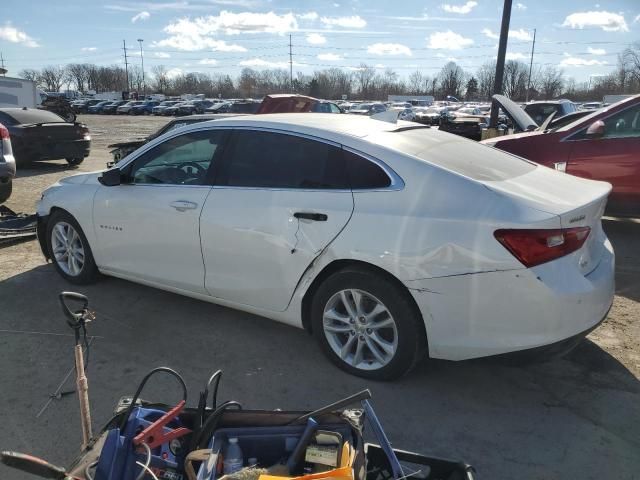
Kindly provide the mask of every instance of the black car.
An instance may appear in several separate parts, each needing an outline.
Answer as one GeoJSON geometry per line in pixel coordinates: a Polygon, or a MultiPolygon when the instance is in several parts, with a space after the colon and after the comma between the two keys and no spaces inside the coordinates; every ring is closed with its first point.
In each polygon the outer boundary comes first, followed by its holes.
{"type": "Polygon", "coordinates": [[[44,110],[24,108],[0,108],[0,123],[6,126],[10,134],[14,157],[17,165],[25,165],[33,161],[46,160],[64,159],[71,165],[78,165],[89,155],[91,139],[88,127],[84,124],[67,122],[57,114],[44,110]]]}
{"type": "Polygon", "coordinates": [[[177,115],[181,115],[204,114],[205,110],[213,105],[213,102],[209,100],[193,100],[195,101],[190,101],[179,106],[178,110],[177,115]]]}
{"type": "Polygon", "coordinates": [[[577,111],[578,109],[575,103],[565,99],[552,101],[538,101],[527,104],[524,108],[525,112],[540,126],[552,113],[555,113],[554,119],[558,119],[566,115],[577,111]]]}
{"type": "Polygon", "coordinates": [[[217,115],[205,114],[203,115],[193,115],[176,118],[170,121],[164,126],[154,133],[146,137],[126,142],[122,142],[108,145],[110,152],[113,156],[114,163],[116,163],[143,145],[160,136],[170,131],[180,127],[194,123],[217,119],[230,116],[237,116],[236,114],[224,115],[217,115]]]}
{"type": "Polygon", "coordinates": [[[101,102],[102,100],[91,99],[87,100],[76,101],[71,103],[71,107],[75,113],[88,113],[88,108],[92,106],[101,102]]]}
{"type": "Polygon", "coordinates": [[[116,114],[117,110],[118,107],[128,102],[125,100],[121,100],[119,101],[114,101],[102,107],[101,113],[106,114],[116,114]]]}
{"type": "Polygon", "coordinates": [[[205,113],[225,114],[229,113],[234,114],[255,114],[259,108],[261,104],[260,102],[244,101],[240,101],[236,102],[230,102],[213,104],[212,106],[206,109],[205,113]]]}

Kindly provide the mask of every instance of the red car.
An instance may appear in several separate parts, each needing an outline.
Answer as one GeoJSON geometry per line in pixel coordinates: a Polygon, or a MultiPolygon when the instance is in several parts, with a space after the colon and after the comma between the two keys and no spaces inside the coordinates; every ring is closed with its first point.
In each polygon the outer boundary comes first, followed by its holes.
{"type": "Polygon", "coordinates": [[[538,163],[576,176],[609,182],[613,187],[607,206],[607,213],[628,216],[640,216],[640,95],[636,95],[590,114],[559,128],[544,130],[544,126],[534,131],[535,123],[517,104],[502,96],[494,97],[500,104],[523,133],[488,139],[481,143],[492,146],[538,163]]]}

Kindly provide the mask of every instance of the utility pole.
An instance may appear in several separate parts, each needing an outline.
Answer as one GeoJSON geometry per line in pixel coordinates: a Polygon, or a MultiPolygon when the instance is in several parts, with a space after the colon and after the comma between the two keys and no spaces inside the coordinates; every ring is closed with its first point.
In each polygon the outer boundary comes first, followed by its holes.
{"type": "Polygon", "coordinates": [[[124,58],[125,63],[126,81],[126,90],[129,91],[130,89],[129,83],[128,68],[127,53],[126,46],[126,42],[127,41],[123,40],[123,44],[124,58]]]}
{"type": "Polygon", "coordinates": [[[292,54],[292,36],[290,33],[289,38],[289,54],[290,74],[290,85],[292,94],[294,89],[293,84],[293,75],[292,54]]]}
{"type": "Polygon", "coordinates": [[[536,34],[536,29],[534,29],[533,41],[532,45],[531,56],[529,73],[528,78],[528,82],[525,101],[528,102],[529,98],[529,94],[531,86],[532,67],[535,48],[536,34]]]}
{"type": "MultiPolygon", "coordinates": [[[[504,4],[503,11],[499,44],[496,67],[496,73],[494,87],[494,94],[502,94],[503,85],[504,69],[510,20],[512,4],[512,0],[504,0],[504,4]]],[[[499,105],[494,100],[492,103],[491,114],[489,128],[492,129],[497,129],[499,105]]]]}
{"type": "Polygon", "coordinates": [[[142,73],[143,93],[143,98],[146,99],[146,87],[144,69],[143,53],[142,46],[143,39],[139,39],[137,40],[139,43],[140,47],[141,63],[142,73]]]}
{"type": "Polygon", "coordinates": [[[0,72],[4,78],[6,76],[6,72],[7,70],[5,68],[3,56],[2,52],[0,52],[0,72]]]}

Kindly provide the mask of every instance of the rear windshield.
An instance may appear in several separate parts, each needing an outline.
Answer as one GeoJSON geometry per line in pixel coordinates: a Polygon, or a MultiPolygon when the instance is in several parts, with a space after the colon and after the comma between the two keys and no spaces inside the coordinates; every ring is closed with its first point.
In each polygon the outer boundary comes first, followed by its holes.
{"type": "Polygon", "coordinates": [[[427,128],[417,128],[408,130],[376,133],[375,137],[369,137],[368,140],[381,145],[418,158],[432,164],[479,181],[501,181],[516,177],[530,172],[536,168],[536,164],[493,148],[449,134],[442,134],[427,128]]]}
{"type": "Polygon", "coordinates": [[[65,123],[65,120],[56,114],[45,110],[29,109],[5,109],[1,111],[6,114],[10,118],[14,120],[14,125],[21,124],[52,123],[65,123]]]}

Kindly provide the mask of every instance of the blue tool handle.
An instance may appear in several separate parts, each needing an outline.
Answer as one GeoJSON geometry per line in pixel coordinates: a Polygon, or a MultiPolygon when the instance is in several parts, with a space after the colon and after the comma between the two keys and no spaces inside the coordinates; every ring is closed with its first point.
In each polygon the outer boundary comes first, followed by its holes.
{"type": "Polygon", "coordinates": [[[365,399],[362,403],[364,410],[374,434],[379,442],[381,447],[387,456],[391,467],[394,478],[397,480],[405,477],[402,467],[373,409],[369,401],[365,399]]]}
{"type": "Polygon", "coordinates": [[[294,474],[300,470],[300,466],[305,456],[306,447],[307,447],[318,428],[318,423],[312,418],[308,418],[305,429],[301,437],[287,462],[288,469],[290,474],[294,474]]]}

